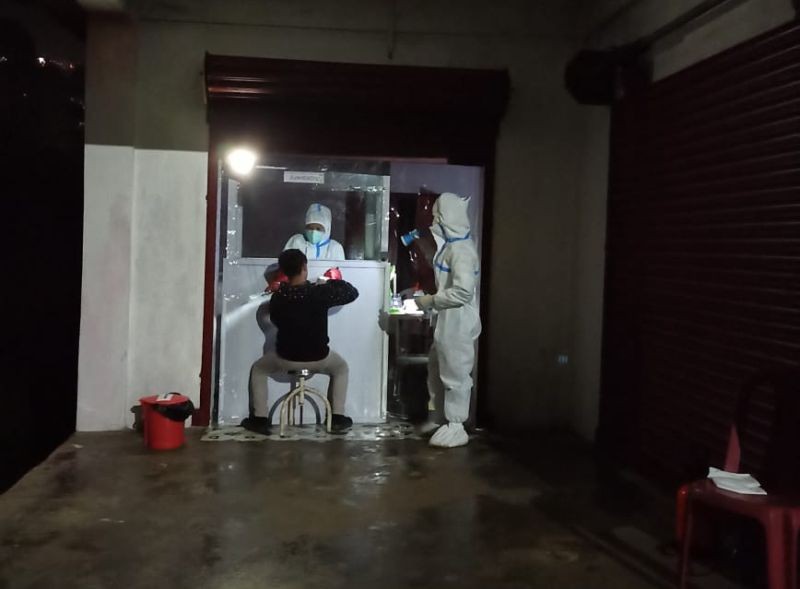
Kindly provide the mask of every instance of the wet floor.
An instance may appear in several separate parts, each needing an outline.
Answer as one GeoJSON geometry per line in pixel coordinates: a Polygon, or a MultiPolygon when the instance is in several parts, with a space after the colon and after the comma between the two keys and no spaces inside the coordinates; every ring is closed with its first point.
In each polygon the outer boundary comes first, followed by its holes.
{"type": "MultiPolygon", "coordinates": [[[[0,499],[0,589],[190,588],[194,589],[417,588],[452,587],[489,589],[562,588],[616,589],[662,587],[570,525],[569,495],[556,492],[553,483],[483,440],[457,450],[435,450],[414,439],[374,442],[202,443],[194,430],[185,449],[164,453],[148,453],[134,433],[77,434],[0,499]]],[[[543,472],[558,475],[558,467],[543,465],[543,472]]]]}

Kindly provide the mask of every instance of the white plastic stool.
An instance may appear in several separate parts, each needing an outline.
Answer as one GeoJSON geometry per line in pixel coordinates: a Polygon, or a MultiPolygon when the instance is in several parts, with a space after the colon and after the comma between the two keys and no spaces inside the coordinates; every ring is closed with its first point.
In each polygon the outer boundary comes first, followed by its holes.
{"type": "Polygon", "coordinates": [[[288,372],[293,377],[294,387],[290,392],[283,396],[280,402],[280,436],[285,438],[285,431],[286,427],[290,422],[293,426],[297,423],[296,414],[298,407],[300,408],[300,420],[301,426],[303,419],[303,409],[306,399],[306,394],[317,398],[325,408],[326,414],[326,432],[331,433],[332,417],[332,411],[331,406],[327,398],[314,388],[307,385],[306,381],[311,375],[310,371],[306,369],[288,372]]]}

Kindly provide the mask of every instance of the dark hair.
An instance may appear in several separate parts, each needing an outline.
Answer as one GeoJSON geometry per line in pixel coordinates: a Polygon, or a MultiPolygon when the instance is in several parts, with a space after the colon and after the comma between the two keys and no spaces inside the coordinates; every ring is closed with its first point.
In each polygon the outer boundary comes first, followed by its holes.
{"type": "Polygon", "coordinates": [[[307,258],[300,250],[294,249],[289,249],[280,254],[278,262],[280,268],[288,278],[292,278],[300,274],[307,263],[307,258]]]}

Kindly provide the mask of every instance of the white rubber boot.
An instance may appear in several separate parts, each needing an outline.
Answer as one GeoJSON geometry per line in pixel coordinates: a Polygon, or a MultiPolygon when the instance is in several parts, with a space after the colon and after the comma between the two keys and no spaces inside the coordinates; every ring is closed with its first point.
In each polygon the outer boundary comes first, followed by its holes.
{"type": "Polygon", "coordinates": [[[432,446],[444,448],[453,448],[467,445],[469,441],[469,436],[461,423],[450,423],[440,427],[432,437],[429,443],[432,446]]]}

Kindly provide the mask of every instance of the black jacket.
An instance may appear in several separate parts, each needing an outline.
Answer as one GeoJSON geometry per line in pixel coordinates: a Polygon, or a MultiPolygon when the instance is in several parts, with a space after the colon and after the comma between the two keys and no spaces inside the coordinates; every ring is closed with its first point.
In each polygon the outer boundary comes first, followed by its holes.
{"type": "Polygon", "coordinates": [[[329,354],[328,319],[328,310],[333,307],[347,304],[358,298],[358,291],[350,283],[340,280],[330,280],[323,284],[306,284],[293,287],[285,283],[272,295],[270,303],[270,317],[272,322],[278,329],[276,345],[276,352],[280,357],[290,361],[305,362],[322,360],[329,354]]]}

